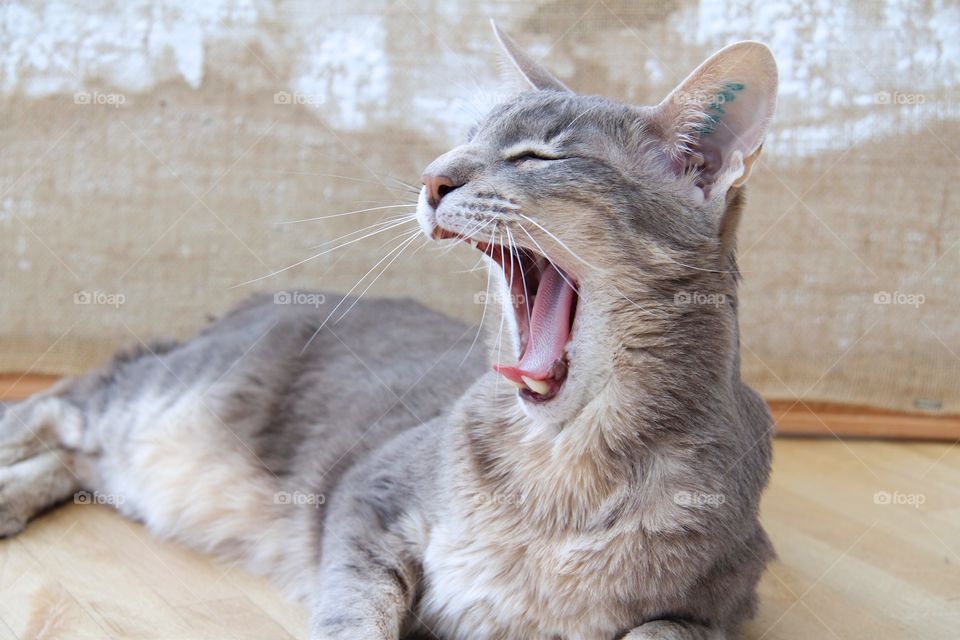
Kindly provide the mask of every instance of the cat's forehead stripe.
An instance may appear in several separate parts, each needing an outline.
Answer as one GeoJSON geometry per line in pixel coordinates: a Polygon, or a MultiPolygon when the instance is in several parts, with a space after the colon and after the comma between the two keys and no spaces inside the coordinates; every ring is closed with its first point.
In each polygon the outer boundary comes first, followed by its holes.
{"type": "Polygon", "coordinates": [[[601,97],[558,94],[542,94],[535,93],[522,95],[515,102],[504,105],[494,110],[480,129],[486,129],[490,135],[495,136],[501,144],[513,146],[532,140],[541,145],[548,143],[555,148],[574,141],[586,135],[593,135],[598,132],[612,134],[637,118],[635,113],[628,113],[629,108],[601,97]]]}

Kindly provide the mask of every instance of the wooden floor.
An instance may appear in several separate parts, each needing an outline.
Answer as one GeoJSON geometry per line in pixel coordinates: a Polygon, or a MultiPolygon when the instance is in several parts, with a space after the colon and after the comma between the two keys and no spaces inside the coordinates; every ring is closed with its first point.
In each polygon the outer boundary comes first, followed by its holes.
{"type": "MultiPolygon", "coordinates": [[[[960,639],[960,447],[945,443],[915,443],[781,438],[776,441],[774,473],[763,503],[762,517],[780,556],[768,569],[761,585],[761,604],[757,618],[744,629],[743,637],[751,640],[842,639],[960,639]]],[[[266,581],[151,536],[142,527],[119,517],[107,507],[70,504],[37,519],[20,536],[0,542],[0,638],[177,638],[305,638],[306,614],[302,607],[287,602],[266,581]]]]}

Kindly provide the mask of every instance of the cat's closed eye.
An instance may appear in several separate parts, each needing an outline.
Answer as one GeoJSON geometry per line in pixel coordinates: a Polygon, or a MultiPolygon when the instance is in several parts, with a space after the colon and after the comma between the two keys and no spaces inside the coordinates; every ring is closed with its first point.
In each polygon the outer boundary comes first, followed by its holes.
{"type": "Polygon", "coordinates": [[[565,157],[551,154],[538,150],[524,150],[508,154],[506,161],[516,164],[523,163],[530,161],[543,163],[568,159],[565,157]]]}

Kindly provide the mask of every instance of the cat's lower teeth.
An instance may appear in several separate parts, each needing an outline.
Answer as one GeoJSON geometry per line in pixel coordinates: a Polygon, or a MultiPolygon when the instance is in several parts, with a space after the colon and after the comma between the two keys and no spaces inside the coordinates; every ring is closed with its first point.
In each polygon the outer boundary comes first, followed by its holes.
{"type": "Polygon", "coordinates": [[[550,390],[550,386],[547,382],[530,378],[526,376],[521,376],[522,380],[530,390],[538,394],[543,395],[547,394],[550,390]]]}

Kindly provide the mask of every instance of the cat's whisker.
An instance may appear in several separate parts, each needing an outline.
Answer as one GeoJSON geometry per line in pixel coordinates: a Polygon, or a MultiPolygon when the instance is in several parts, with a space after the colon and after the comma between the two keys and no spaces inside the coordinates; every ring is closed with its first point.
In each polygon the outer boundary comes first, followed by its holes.
{"type": "MultiPolygon", "coordinates": [[[[487,226],[495,222],[495,217],[487,220],[482,220],[466,230],[463,234],[464,237],[472,237],[475,233],[479,233],[481,231],[487,226]]],[[[451,242],[448,246],[443,248],[440,256],[446,256],[455,248],[459,246],[459,242],[451,242]]]]}
{"type": "Polygon", "coordinates": [[[559,238],[536,221],[525,214],[517,212],[518,215],[536,226],[550,237],[575,258],[579,261],[603,274],[605,270],[592,264],[581,257],[559,238]]]}
{"type": "Polygon", "coordinates": [[[508,238],[511,245],[511,267],[513,263],[513,252],[516,247],[518,262],[520,265],[520,270],[524,293],[524,301],[528,323],[528,327],[532,325],[531,311],[529,302],[528,289],[525,277],[525,274],[522,261],[519,255],[519,250],[514,240],[513,235],[508,226],[505,226],[508,238]]]}
{"type": "Polygon", "coordinates": [[[602,105],[595,105],[588,108],[583,111],[571,120],[563,129],[568,129],[572,127],[579,119],[592,112],[600,109],[602,105]]]}
{"type": "Polygon", "coordinates": [[[347,216],[368,212],[396,208],[415,208],[417,204],[405,203],[400,204],[396,204],[373,207],[326,215],[303,219],[281,221],[275,224],[284,225],[315,221],[347,216]]]}
{"type": "MultiPolygon", "coordinates": [[[[355,200],[354,203],[357,204],[374,204],[378,205],[383,204],[398,204],[396,200],[355,200]]],[[[413,206],[417,206],[417,204],[414,200],[413,202],[404,203],[413,206]]]]}
{"type": "MultiPolygon", "coordinates": [[[[498,331],[496,348],[497,350],[497,362],[502,364],[502,348],[504,328],[506,313],[505,303],[501,302],[500,306],[501,314],[500,323],[498,331]]],[[[505,264],[504,250],[502,233],[498,233],[498,244],[500,248],[501,256],[501,264],[505,264]]],[[[495,395],[499,396],[499,387],[502,376],[497,376],[495,383],[495,395]]]]}
{"type": "MultiPolygon", "coordinates": [[[[300,353],[301,356],[305,353],[316,337],[340,307],[348,298],[353,291],[360,285],[367,276],[392,255],[396,253],[397,257],[409,243],[413,241],[414,237],[409,237],[385,255],[359,279],[355,285],[346,293],[318,327],[312,334],[305,344],[300,353]]],[[[340,321],[354,306],[369,288],[369,285],[355,300],[354,302],[334,324],[340,321]]],[[[384,269],[384,271],[393,263],[392,259],[384,269]]],[[[378,278],[383,272],[376,277],[378,278]]],[[[401,237],[406,234],[401,234],[401,237]]]]}
{"type": "Polygon", "coordinates": [[[648,314],[652,315],[650,311],[624,294],[619,288],[614,285],[613,288],[621,297],[632,305],[648,314]]]}
{"type": "Polygon", "coordinates": [[[430,244],[430,239],[422,235],[420,230],[419,228],[414,231],[418,234],[421,234],[420,236],[421,240],[421,244],[411,253],[409,257],[416,255],[422,248],[430,244]]]}
{"type": "Polygon", "coordinates": [[[666,254],[662,254],[667,260],[682,267],[697,271],[712,273],[741,275],[744,272],[736,270],[720,270],[694,266],[683,263],[666,254]]]}
{"type": "Polygon", "coordinates": [[[327,254],[365,239],[403,225],[408,223],[410,220],[404,220],[374,231],[348,241],[326,250],[315,254],[294,263],[288,266],[259,277],[235,285],[230,288],[236,288],[256,283],[275,276],[327,254]]]}
{"type": "MultiPolygon", "coordinates": [[[[540,244],[522,225],[518,225],[518,226],[534,244],[542,255],[548,260],[556,264],[550,257],[540,244]]],[[[557,269],[558,273],[572,290],[577,293],[578,296],[583,296],[579,290],[566,276],[561,269],[557,269]]]]}
{"type": "Polygon", "coordinates": [[[267,172],[269,173],[285,175],[292,175],[316,177],[322,177],[338,179],[354,182],[368,184],[383,187],[384,185],[380,182],[373,180],[350,176],[346,176],[334,174],[310,172],[290,171],[279,171],[275,170],[267,172]]]}
{"type": "MultiPolygon", "coordinates": [[[[386,254],[375,264],[358,280],[356,284],[351,287],[344,296],[331,311],[316,330],[303,348],[305,350],[316,336],[326,325],[331,318],[358,286],[378,267],[392,255],[402,244],[396,246],[386,254]]],[[[409,234],[402,234],[391,241],[395,241],[398,238],[409,234]]]]}
{"type": "Polygon", "coordinates": [[[412,236],[403,241],[394,251],[397,251],[390,260],[377,275],[360,293],[354,300],[352,304],[333,322],[337,324],[345,318],[367,292],[386,272],[396,261],[416,238],[416,236],[412,236]]]}
{"type": "MultiPolygon", "coordinates": [[[[487,279],[486,288],[484,296],[484,304],[481,317],[476,334],[470,346],[458,367],[459,369],[464,364],[472,352],[478,340],[483,328],[489,302],[490,292],[490,286],[493,273],[492,267],[487,269],[487,279]]],[[[495,225],[491,231],[490,244],[492,245],[496,228],[495,225]]],[[[481,260],[482,260],[485,254],[481,254],[481,260]]]]}
{"type": "Polygon", "coordinates": [[[316,250],[324,248],[353,236],[361,234],[373,229],[384,227],[378,233],[383,230],[388,230],[388,228],[395,228],[391,225],[398,223],[414,221],[416,217],[415,214],[401,214],[401,215],[389,217],[366,226],[346,233],[334,239],[323,242],[317,245],[312,246],[311,249],[316,250]]]}
{"type": "Polygon", "coordinates": [[[401,180],[392,176],[387,176],[387,179],[392,181],[404,188],[415,193],[419,194],[421,187],[416,186],[401,180]]]}
{"type": "Polygon", "coordinates": [[[391,244],[400,238],[404,238],[421,232],[420,228],[416,228],[404,232],[385,241],[378,246],[376,250],[380,250],[387,246],[391,244]]]}

